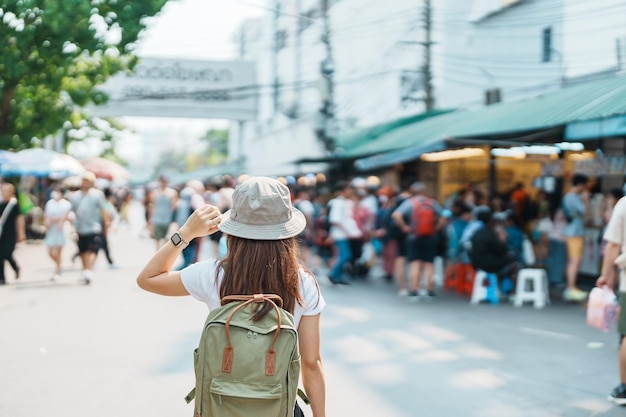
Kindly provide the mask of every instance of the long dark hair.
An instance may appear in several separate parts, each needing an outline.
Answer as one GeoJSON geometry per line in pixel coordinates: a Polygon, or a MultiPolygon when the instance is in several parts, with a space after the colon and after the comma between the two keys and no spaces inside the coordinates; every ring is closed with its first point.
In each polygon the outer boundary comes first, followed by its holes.
{"type": "MultiPolygon", "coordinates": [[[[281,240],[251,240],[228,235],[227,240],[228,251],[226,256],[218,262],[217,268],[223,270],[223,277],[220,289],[220,298],[230,295],[251,295],[261,293],[279,295],[283,300],[283,308],[293,314],[296,303],[304,304],[299,289],[299,272],[301,268],[307,269],[301,265],[299,247],[295,237],[281,240]]],[[[266,302],[262,309],[255,314],[254,321],[262,318],[272,307],[266,302]]]]}

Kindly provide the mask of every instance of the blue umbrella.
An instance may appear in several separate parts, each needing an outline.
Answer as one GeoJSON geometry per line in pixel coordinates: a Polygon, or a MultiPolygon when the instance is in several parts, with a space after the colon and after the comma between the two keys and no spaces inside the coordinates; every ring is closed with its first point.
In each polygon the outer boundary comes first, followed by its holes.
{"type": "Polygon", "coordinates": [[[24,176],[47,177],[54,179],[61,179],[73,175],[79,175],[83,173],[85,169],[77,160],[69,155],[56,152],[51,150],[39,148],[33,148],[17,152],[14,159],[6,163],[0,164],[0,175],[7,176],[24,176]]]}
{"type": "Polygon", "coordinates": [[[16,157],[17,154],[13,152],[4,150],[0,150],[0,165],[2,165],[6,163],[10,163],[16,160],[17,156],[16,157]]]}

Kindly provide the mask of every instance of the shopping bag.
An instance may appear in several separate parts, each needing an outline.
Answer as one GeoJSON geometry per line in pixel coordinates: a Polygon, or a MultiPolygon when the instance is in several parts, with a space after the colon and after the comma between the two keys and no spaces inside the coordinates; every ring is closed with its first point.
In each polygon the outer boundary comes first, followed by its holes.
{"type": "Polygon", "coordinates": [[[594,287],[589,294],[586,318],[587,324],[590,326],[607,332],[617,319],[618,303],[614,292],[607,286],[601,287],[594,287]]]}

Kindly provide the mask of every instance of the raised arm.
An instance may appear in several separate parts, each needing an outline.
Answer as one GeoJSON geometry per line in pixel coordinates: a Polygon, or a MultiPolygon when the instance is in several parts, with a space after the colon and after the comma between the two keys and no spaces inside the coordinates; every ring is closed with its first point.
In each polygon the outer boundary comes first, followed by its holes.
{"type": "Polygon", "coordinates": [[[162,295],[175,296],[189,295],[182,283],[179,271],[171,271],[172,266],[182,251],[192,239],[205,236],[216,232],[221,218],[219,208],[209,205],[204,205],[193,212],[179,231],[184,242],[176,247],[169,238],[167,241],[147,263],[137,277],[137,282],[140,287],[147,291],[162,295]]]}

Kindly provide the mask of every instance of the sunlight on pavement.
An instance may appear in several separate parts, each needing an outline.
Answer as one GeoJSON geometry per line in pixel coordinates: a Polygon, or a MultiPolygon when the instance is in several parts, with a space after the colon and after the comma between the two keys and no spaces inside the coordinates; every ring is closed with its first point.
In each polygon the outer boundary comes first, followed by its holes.
{"type": "Polygon", "coordinates": [[[406,352],[407,351],[412,352],[418,350],[424,350],[433,348],[433,344],[424,339],[406,331],[388,329],[381,331],[376,334],[377,338],[390,345],[394,351],[406,352]]]}
{"type": "Polygon", "coordinates": [[[481,346],[475,345],[460,345],[457,350],[463,356],[476,359],[489,359],[495,361],[502,361],[502,353],[481,346]]]}
{"type": "Polygon", "coordinates": [[[438,362],[459,360],[459,356],[448,350],[438,349],[440,350],[431,350],[417,354],[412,355],[410,358],[411,361],[416,362],[433,362],[438,361],[438,362]]]}
{"type": "Polygon", "coordinates": [[[448,341],[458,341],[463,339],[464,337],[461,335],[444,328],[432,325],[417,325],[412,328],[412,331],[418,334],[423,335],[429,340],[448,341]]]}
{"type": "MultiPolygon", "coordinates": [[[[329,361],[325,361],[324,367],[326,372],[334,377],[328,379],[327,384],[327,392],[328,402],[333,404],[333,413],[327,415],[340,416],[369,416],[392,417],[405,417],[415,415],[414,412],[399,409],[397,402],[391,398],[385,397],[384,393],[376,387],[372,387],[369,380],[356,376],[352,373],[345,371],[341,362],[329,361]]],[[[311,411],[307,408],[304,413],[311,411]]]]}
{"type": "Polygon", "coordinates": [[[499,387],[505,384],[506,381],[495,375],[492,370],[486,369],[479,369],[475,370],[471,370],[458,373],[451,377],[451,384],[455,387],[467,389],[491,389],[499,387]]]}
{"type": "MultiPolygon", "coordinates": [[[[525,417],[529,415],[527,410],[520,410],[516,407],[505,405],[499,405],[495,406],[491,406],[480,410],[480,417],[525,417]]],[[[532,417],[538,417],[535,413],[532,417]]]]}
{"type": "Polygon", "coordinates": [[[595,414],[608,411],[614,407],[614,405],[607,401],[603,401],[592,399],[587,399],[583,400],[577,401],[571,404],[573,407],[589,411],[590,412],[595,415],[595,414]]]}
{"type": "Polygon", "coordinates": [[[385,361],[390,359],[390,353],[388,349],[381,345],[365,338],[354,335],[346,335],[346,336],[336,341],[332,342],[333,349],[337,351],[339,357],[347,363],[360,363],[385,361]]]}
{"type": "Polygon", "coordinates": [[[371,313],[368,309],[359,307],[355,308],[336,306],[324,313],[327,318],[322,326],[327,327],[339,327],[344,326],[349,323],[360,322],[366,322],[371,319],[371,313]]]}
{"type": "Polygon", "coordinates": [[[407,375],[401,365],[382,365],[367,366],[360,371],[361,375],[374,385],[393,385],[398,383],[398,381],[404,381],[407,375]]]}

